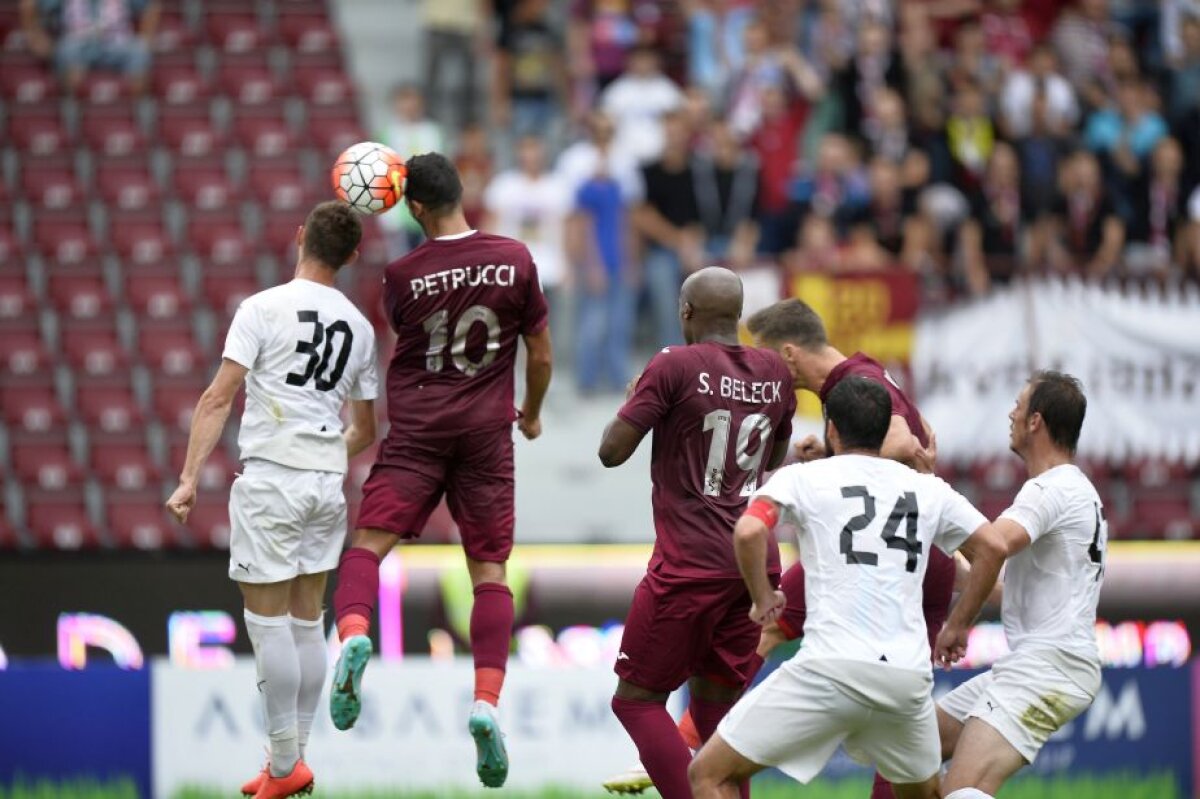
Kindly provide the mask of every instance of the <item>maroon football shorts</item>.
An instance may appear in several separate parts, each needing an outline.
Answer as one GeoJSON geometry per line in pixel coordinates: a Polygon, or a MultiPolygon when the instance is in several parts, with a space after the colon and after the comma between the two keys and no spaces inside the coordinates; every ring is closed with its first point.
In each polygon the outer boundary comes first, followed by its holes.
{"type": "MultiPolygon", "coordinates": [[[[946,620],[952,598],[956,571],[953,559],[935,547],[930,556],[923,584],[923,609],[931,650],[946,620]]],[[[807,612],[804,589],[804,571],[800,563],[795,563],[782,574],[780,589],[786,597],[785,609],[777,624],[789,641],[802,637],[807,612]]]]}
{"type": "Polygon", "coordinates": [[[384,450],[363,486],[363,498],[356,529],[377,529],[407,538],[418,538],[444,494],[452,517],[458,526],[466,556],[474,560],[503,563],[512,551],[514,522],[514,471],[512,430],[507,427],[467,433],[456,436],[430,438],[411,436],[385,443],[384,450]]]}
{"type": "Polygon", "coordinates": [[[614,670],[621,679],[649,691],[672,692],[693,676],[706,678],[734,687],[743,686],[760,638],[761,627],[749,619],[751,600],[742,579],[736,578],[718,578],[702,579],[663,575],[649,571],[636,588],[614,670]]]}

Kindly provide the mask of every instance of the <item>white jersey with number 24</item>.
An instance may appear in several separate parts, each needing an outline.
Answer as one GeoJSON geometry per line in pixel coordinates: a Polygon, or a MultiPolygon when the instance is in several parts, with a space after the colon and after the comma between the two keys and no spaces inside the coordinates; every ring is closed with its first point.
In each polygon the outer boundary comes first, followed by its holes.
{"type": "Polygon", "coordinates": [[[344,473],[348,465],[340,413],[346,401],[376,399],[378,382],[373,328],[354,304],[335,288],[300,278],[250,296],[240,304],[228,333],[222,357],[248,368],[245,406],[239,436],[241,459],[260,458],[298,469],[344,473]]]}
{"type": "Polygon", "coordinates": [[[756,496],[776,501],[799,529],[800,558],[805,571],[806,618],[803,644],[796,661],[821,658],[886,663],[899,668],[929,670],[931,657],[923,611],[922,584],[932,544],[951,554],[988,519],[939,477],[920,473],[898,462],[868,455],[847,454],[785,467],[776,472],[756,496]]]}

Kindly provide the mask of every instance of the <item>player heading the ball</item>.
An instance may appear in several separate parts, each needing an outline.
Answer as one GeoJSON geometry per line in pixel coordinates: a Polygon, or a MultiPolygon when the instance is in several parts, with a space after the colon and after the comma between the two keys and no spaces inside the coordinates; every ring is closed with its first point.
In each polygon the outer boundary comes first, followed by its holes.
{"type": "Polygon", "coordinates": [[[260,799],[280,799],[312,788],[313,774],[303,759],[327,669],[322,607],[327,575],[336,565],[345,537],[347,514],[343,485],[348,459],[368,447],[375,439],[374,401],[378,386],[374,330],[362,314],[334,285],[339,269],[356,261],[363,230],[358,215],[341,201],[328,201],[315,207],[297,232],[298,259],[293,280],[244,299],[231,322],[219,370],[195,408],[180,485],[167,501],[167,509],[183,523],[195,504],[199,471],[220,437],[238,390],[245,384],[246,400],[238,439],[244,468],[231,489],[229,504],[231,528],[229,577],[238,583],[245,600],[245,623],[254,652],[270,742],[269,764],[241,790],[260,799]],[[344,431],[340,414],[347,401],[351,409],[351,425],[344,431]]]}
{"type": "Polygon", "coordinates": [[[343,649],[335,670],[329,709],[336,728],[353,727],[361,710],[361,679],[372,650],[369,630],[378,592],[380,560],[402,539],[417,538],[444,494],[461,535],[475,597],[470,620],[470,638],[475,666],[475,701],[467,724],[477,746],[477,774],[486,787],[501,787],[509,769],[497,711],[512,633],[514,607],[504,568],[513,546],[514,505],[513,423],[530,441],[541,435],[540,409],[551,379],[552,359],[547,306],[532,257],[522,242],[470,229],[461,209],[462,183],[453,163],[438,153],[428,153],[408,160],[405,202],[427,237],[425,243],[386,267],[384,300],[387,316],[399,339],[387,373],[389,430],[364,487],[362,508],[350,548],[342,556],[334,602],[343,649]],[[520,412],[514,409],[514,369],[519,338],[527,346],[525,396],[520,412]]]}

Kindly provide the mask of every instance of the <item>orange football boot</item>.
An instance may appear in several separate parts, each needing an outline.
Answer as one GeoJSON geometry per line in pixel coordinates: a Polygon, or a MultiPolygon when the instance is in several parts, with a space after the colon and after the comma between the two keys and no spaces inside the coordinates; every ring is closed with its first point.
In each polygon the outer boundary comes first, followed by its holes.
{"type": "Polygon", "coordinates": [[[253,798],[269,775],[269,760],[255,777],[243,784],[241,788],[241,793],[245,796],[253,798]]]}
{"type": "Polygon", "coordinates": [[[255,795],[255,799],[284,799],[302,794],[311,794],[314,786],[313,773],[303,760],[299,760],[291,773],[282,777],[275,777],[268,771],[263,781],[255,795]]]}

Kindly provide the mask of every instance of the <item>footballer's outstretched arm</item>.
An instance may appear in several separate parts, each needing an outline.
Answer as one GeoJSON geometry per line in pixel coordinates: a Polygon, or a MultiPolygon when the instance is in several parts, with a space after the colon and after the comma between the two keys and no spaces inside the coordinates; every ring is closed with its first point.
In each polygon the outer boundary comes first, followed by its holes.
{"type": "Polygon", "coordinates": [[[522,337],[526,347],[526,389],[518,426],[524,436],[529,440],[536,439],[541,433],[540,416],[543,402],[551,380],[553,361],[552,346],[548,324],[541,331],[522,337]]]}
{"type": "Polygon", "coordinates": [[[352,458],[366,449],[374,442],[376,435],[376,422],[374,400],[352,400],[350,404],[351,412],[351,421],[343,436],[346,444],[348,457],[352,458]]]}
{"type": "Polygon", "coordinates": [[[935,661],[947,668],[965,655],[969,631],[994,587],[1008,552],[1001,535],[991,523],[980,526],[958,549],[971,565],[966,584],[945,625],[938,637],[934,653],[935,661]]]}
{"type": "Polygon", "coordinates": [[[626,462],[634,453],[646,433],[641,431],[620,417],[616,417],[609,423],[604,432],[598,453],[601,463],[607,468],[619,466],[626,462]]]}
{"type": "Polygon", "coordinates": [[[249,370],[244,366],[225,357],[212,382],[199,399],[191,423],[186,459],[180,475],[180,484],[166,503],[169,511],[181,522],[185,522],[195,502],[198,477],[201,468],[219,440],[231,410],[233,401],[249,370]]]}

